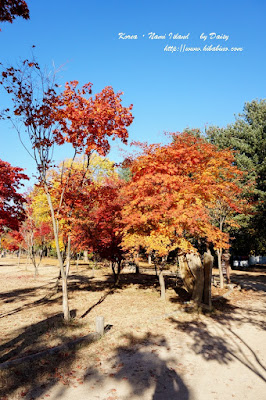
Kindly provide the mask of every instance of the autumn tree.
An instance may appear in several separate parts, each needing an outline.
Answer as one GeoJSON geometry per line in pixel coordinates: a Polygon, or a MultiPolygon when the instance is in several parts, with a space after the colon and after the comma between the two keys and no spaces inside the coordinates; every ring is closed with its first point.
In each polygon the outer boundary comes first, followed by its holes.
{"type": "Polygon", "coordinates": [[[0,21],[3,22],[7,21],[8,22],[12,23],[15,18],[20,16],[25,19],[29,19],[30,18],[29,14],[29,10],[26,2],[22,0],[1,0],[0,5],[0,21]]]}
{"type": "MultiPolygon", "coordinates": [[[[65,267],[60,250],[59,237],[58,213],[61,212],[64,195],[63,189],[60,202],[56,212],[53,204],[48,176],[48,172],[52,164],[53,149],[55,145],[71,144],[74,151],[73,162],[76,155],[84,152],[87,158],[87,166],[93,151],[101,155],[106,155],[110,149],[109,138],[120,138],[123,143],[127,142],[128,133],[127,128],[131,123],[133,119],[131,112],[132,105],[127,108],[122,106],[121,101],[122,92],[115,94],[112,87],[106,87],[98,94],[92,97],[92,83],[87,83],[78,90],[78,81],[66,83],[64,92],[58,93],[58,86],[55,82],[55,76],[50,77],[42,73],[37,61],[25,60],[20,68],[9,67],[2,72],[2,79],[1,83],[8,93],[12,95],[13,109],[6,109],[2,116],[12,117],[13,121],[19,120],[25,128],[23,132],[17,127],[21,139],[22,133],[26,133],[31,144],[31,149],[27,149],[36,162],[40,184],[44,189],[50,209],[57,253],[62,279],[63,303],[64,319],[69,320],[69,312],[67,290],[67,277],[65,267]]],[[[71,180],[71,173],[65,183],[65,188],[71,180]]]]}
{"type": "MultiPolygon", "coordinates": [[[[124,188],[127,199],[122,213],[124,224],[124,233],[123,244],[124,248],[138,251],[140,245],[149,252],[154,252],[160,257],[166,257],[170,251],[178,249],[180,260],[186,264],[191,273],[193,297],[196,302],[200,303],[203,295],[204,281],[204,274],[196,245],[198,241],[204,242],[208,245],[212,244],[217,248],[227,248],[229,236],[212,223],[209,211],[216,206],[216,200],[220,198],[230,207],[236,207],[235,201],[228,196],[227,187],[236,188],[235,180],[240,172],[232,163],[233,155],[227,150],[220,151],[213,145],[194,135],[185,133],[181,134],[173,134],[173,142],[166,146],[157,145],[143,146],[143,153],[133,160],[131,164],[132,179],[124,188]],[[195,254],[194,263],[189,254],[195,254]]],[[[162,289],[164,285],[162,276],[163,268],[161,267],[160,276],[162,289]]]]}
{"type": "Polygon", "coordinates": [[[7,229],[18,230],[20,224],[25,218],[25,214],[24,205],[26,201],[24,197],[19,191],[24,185],[21,181],[30,179],[22,172],[23,168],[13,167],[7,162],[0,160],[0,235],[7,229]]]}
{"type": "Polygon", "coordinates": [[[118,229],[120,223],[121,211],[123,204],[123,200],[120,195],[120,189],[124,182],[119,179],[113,162],[105,158],[93,154],[91,158],[91,162],[88,169],[84,169],[84,158],[79,158],[73,163],[69,160],[65,160],[56,170],[52,170],[50,183],[51,187],[51,194],[53,198],[56,212],[61,202],[61,196],[62,188],[64,188],[64,198],[61,207],[60,218],[59,222],[61,225],[64,236],[67,241],[67,263],[69,272],[70,254],[70,241],[73,250],[76,251],[88,250],[103,259],[111,261],[115,282],[118,278],[123,256],[123,252],[120,246],[121,240],[121,236],[118,229]],[[70,167],[72,169],[71,178],[66,186],[65,182],[68,180],[69,172],[70,167]]]}
{"type": "Polygon", "coordinates": [[[90,198],[93,204],[84,207],[85,203],[80,211],[75,224],[76,229],[72,232],[74,236],[73,240],[81,246],[86,247],[103,259],[110,261],[112,268],[115,284],[118,282],[121,269],[121,264],[124,257],[124,252],[121,246],[122,236],[122,217],[121,213],[124,203],[124,198],[121,193],[124,182],[117,177],[113,176],[112,178],[107,178],[99,184],[94,184],[91,188],[91,193],[90,198]]]}
{"type": "Polygon", "coordinates": [[[9,251],[16,251],[20,249],[23,239],[21,235],[18,231],[9,231],[3,235],[1,239],[1,247],[9,251]]]}
{"type": "Polygon", "coordinates": [[[45,252],[47,249],[53,238],[52,231],[52,227],[50,221],[43,221],[39,222],[33,210],[32,202],[32,198],[31,193],[27,198],[26,215],[26,219],[22,224],[20,228],[19,233],[23,240],[22,244],[24,248],[27,252],[28,256],[32,263],[35,272],[35,276],[39,275],[38,270],[45,252]]]}

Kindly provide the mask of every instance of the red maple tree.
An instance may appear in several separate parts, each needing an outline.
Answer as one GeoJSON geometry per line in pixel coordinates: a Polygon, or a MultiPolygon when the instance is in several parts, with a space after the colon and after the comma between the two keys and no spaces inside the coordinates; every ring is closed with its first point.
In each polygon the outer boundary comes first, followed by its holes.
{"type": "Polygon", "coordinates": [[[24,220],[25,216],[24,206],[25,200],[24,196],[17,191],[23,186],[22,180],[27,180],[29,179],[26,174],[23,173],[23,168],[13,167],[7,162],[0,160],[0,233],[2,233],[6,227],[12,230],[18,230],[20,223],[24,220]]]}
{"type": "MultiPolygon", "coordinates": [[[[128,135],[127,127],[133,122],[132,105],[124,108],[121,103],[121,93],[115,94],[111,87],[107,87],[93,97],[90,83],[83,85],[79,90],[77,81],[66,83],[64,92],[58,94],[58,86],[54,80],[54,76],[50,79],[42,73],[38,63],[34,60],[25,60],[19,68],[10,67],[3,70],[1,84],[8,93],[12,95],[13,109],[6,109],[2,116],[19,120],[21,123],[17,129],[21,138],[21,125],[23,126],[31,144],[31,148],[27,150],[35,160],[39,174],[39,180],[45,191],[50,209],[56,246],[62,281],[64,318],[69,320],[69,310],[67,296],[67,276],[59,245],[59,226],[57,222],[58,213],[55,212],[48,175],[48,171],[52,164],[53,150],[54,145],[62,145],[69,142],[74,150],[73,161],[77,153],[85,152],[87,159],[87,166],[93,150],[102,155],[106,155],[110,148],[108,140],[118,138],[126,143],[128,135]]],[[[70,181],[71,172],[62,191],[59,206],[61,212],[66,187],[70,181]]]]}
{"type": "Polygon", "coordinates": [[[1,0],[0,5],[0,21],[6,21],[12,23],[15,18],[20,16],[25,19],[29,19],[30,18],[29,14],[29,10],[26,2],[22,0],[1,0]]]}

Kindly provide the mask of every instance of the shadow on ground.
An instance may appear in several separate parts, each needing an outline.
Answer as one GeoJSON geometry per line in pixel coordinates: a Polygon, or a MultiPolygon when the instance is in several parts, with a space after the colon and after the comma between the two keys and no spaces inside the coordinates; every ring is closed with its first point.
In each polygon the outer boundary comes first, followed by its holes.
{"type": "Polygon", "coordinates": [[[228,364],[237,360],[261,379],[266,382],[266,369],[256,353],[246,341],[242,339],[241,334],[238,329],[236,334],[236,326],[240,327],[245,324],[249,324],[258,329],[265,330],[265,319],[264,317],[265,311],[261,310],[255,310],[247,308],[242,308],[233,306],[225,299],[221,299],[217,306],[216,311],[205,316],[194,315],[194,319],[187,321],[180,321],[176,318],[170,316],[169,321],[180,331],[185,332],[192,341],[190,348],[193,352],[208,361],[215,360],[221,364],[228,364]]]}
{"type": "MultiPolygon", "coordinates": [[[[116,385],[126,380],[127,386],[127,398],[130,399],[134,396],[140,399],[144,396],[146,391],[152,392],[150,398],[153,400],[163,400],[167,399],[176,400],[189,400],[189,392],[187,387],[179,374],[172,368],[167,365],[173,361],[168,354],[166,360],[158,356],[156,348],[164,349],[167,353],[168,344],[164,336],[148,333],[140,338],[133,335],[124,335],[119,339],[127,343],[117,347],[115,356],[108,360],[113,366],[111,377],[115,386],[120,387],[116,385]]],[[[101,384],[107,376],[94,369],[88,369],[85,374],[84,378],[86,382],[94,381],[95,377],[101,384]]]]}
{"type": "MultiPolygon", "coordinates": [[[[46,355],[41,358],[26,359],[17,365],[12,365],[0,370],[0,396],[1,400],[7,399],[16,392],[17,398],[36,399],[40,397],[59,382],[66,383],[72,364],[76,358],[76,352],[79,346],[71,348],[71,351],[63,351],[49,354],[49,348],[38,348],[37,344],[34,348],[34,354],[40,351],[48,350],[46,355]],[[21,392],[17,392],[21,387],[25,388],[21,392]]],[[[75,325],[66,327],[62,315],[59,314],[32,325],[28,327],[15,338],[1,345],[0,350],[1,354],[0,363],[7,362],[17,358],[21,358],[29,356],[29,346],[35,343],[45,335],[49,335],[50,332],[60,329],[60,335],[58,337],[62,343],[70,340],[62,333],[64,326],[66,329],[75,329],[75,325]]],[[[71,313],[73,318],[75,315],[75,309],[71,313]]]]}
{"type": "Polygon", "coordinates": [[[266,292],[266,274],[256,275],[249,274],[247,273],[241,274],[237,274],[233,272],[231,274],[231,279],[232,283],[235,283],[240,284],[241,288],[245,290],[261,291],[266,292]]]}

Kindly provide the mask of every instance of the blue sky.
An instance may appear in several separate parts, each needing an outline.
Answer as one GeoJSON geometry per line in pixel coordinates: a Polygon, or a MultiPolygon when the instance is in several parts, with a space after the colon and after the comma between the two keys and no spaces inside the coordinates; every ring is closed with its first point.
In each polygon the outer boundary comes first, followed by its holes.
{"type": "MultiPolygon", "coordinates": [[[[59,76],[62,83],[71,80],[78,80],[82,84],[92,81],[94,94],[107,85],[112,85],[116,91],[124,91],[123,105],[127,106],[133,102],[134,123],[129,129],[130,139],[152,142],[166,141],[163,131],[181,131],[187,127],[204,129],[206,124],[223,126],[234,121],[234,115],[242,111],[245,102],[265,97],[266,81],[265,77],[266,65],[266,28],[265,24],[266,4],[265,0],[186,1],[116,1],[112,0],[92,2],[87,0],[72,1],[68,0],[27,0],[31,15],[29,22],[19,18],[12,24],[2,23],[0,35],[0,62],[14,64],[19,60],[29,57],[32,45],[36,45],[35,54],[41,64],[51,66],[53,61],[57,67],[63,65],[59,76]],[[201,47],[201,52],[164,52],[165,45],[181,46],[183,43],[188,47],[201,47]],[[208,52],[202,50],[206,45],[243,48],[243,52],[208,52]],[[120,32],[130,35],[138,35],[138,40],[129,40],[117,39],[120,32]],[[169,40],[169,33],[184,35],[189,34],[189,39],[169,40]],[[148,39],[149,32],[167,36],[164,40],[148,39]],[[228,40],[222,39],[209,39],[210,32],[222,36],[229,36],[228,40]],[[203,32],[209,38],[205,41],[199,38],[203,32]]],[[[29,176],[35,171],[34,165],[18,140],[16,133],[4,122],[0,122],[1,141],[0,158],[13,164],[25,168],[29,176]]],[[[70,156],[70,150],[65,148],[55,153],[56,162],[70,156]]],[[[119,160],[119,143],[115,143],[109,156],[112,160],[119,160]]],[[[5,95],[0,93],[1,108],[5,106],[7,100],[5,95]]]]}

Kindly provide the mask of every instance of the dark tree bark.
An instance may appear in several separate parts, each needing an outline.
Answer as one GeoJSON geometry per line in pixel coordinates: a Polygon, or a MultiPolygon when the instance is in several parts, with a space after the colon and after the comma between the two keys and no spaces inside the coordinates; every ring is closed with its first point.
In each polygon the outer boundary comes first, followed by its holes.
{"type": "Polygon", "coordinates": [[[115,286],[118,285],[120,277],[121,267],[121,260],[117,260],[119,261],[112,261],[111,264],[114,280],[114,284],[115,286]],[[117,267],[117,273],[116,270],[116,265],[117,267]]]}

